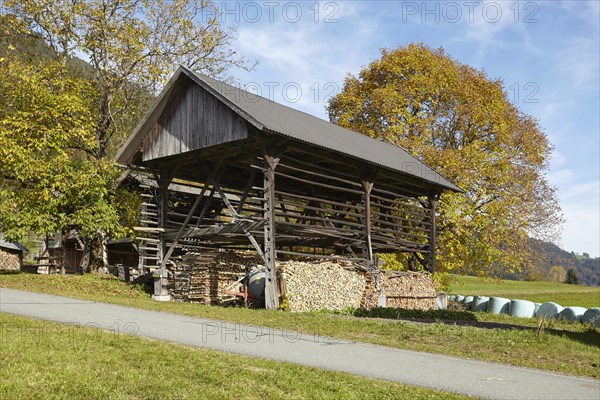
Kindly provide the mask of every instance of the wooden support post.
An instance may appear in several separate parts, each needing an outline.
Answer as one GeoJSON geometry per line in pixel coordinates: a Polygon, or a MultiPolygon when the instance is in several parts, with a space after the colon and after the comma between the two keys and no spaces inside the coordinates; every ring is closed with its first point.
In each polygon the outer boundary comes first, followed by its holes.
{"type": "MultiPolygon", "coordinates": [[[[160,173],[158,177],[159,190],[158,209],[158,222],[159,228],[166,228],[168,218],[169,202],[169,198],[168,189],[171,179],[172,178],[167,170],[163,169],[160,173]]],[[[161,237],[160,239],[159,256],[160,261],[165,257],[167,250],[167,243],[165,239],[161,237]]]]}
{"type": "MultiPolygon", "coordinates": [[[[159,224],[159,228],[166,228],[168,218],[169,202],[169,197],[168,188],[175,172],[166,169],[162,169],[158,177],[159,189],[158,219],[159,224]]],[[[156,271],[154,276],[155,280],[153,299],[159,301],[166,301],[170,300],[167,287],[168,285],[168,275],[163,263],[161,263],[160,268],[156,271]]],[[[164,260],[167,253],[167,242],[161,235],[158,255],[160,260],[164,260]]]]}
{"type": "Polygon", "coordinates": [[[439,194],[430,194],[428,197],[428,204],[430,223],[431,223],[429,235],[429,246],[428,269],[430,273],[434,273],[436,268],[436,211],[438,203],[439,198],[439,194]]]}
{"type": "Polygon", "coordinates": [[[276,254],[275,231],[275,169],[279,159],[270,154],[264,154],[265,165],[264,180],[263,179],[264,189],[264,194],[263,215],[265,219],[264,232],[264,254],[266,263],[265,302],[266,309],[275,309],[279,307],[279,298],[277,290],[276,273],[276,254]]]}
{"type": "Polygon", "coordinates": [[[365,252],[364,257],[370,262],[374,261],[373,260],[372,240],[371,235],[372,226],[371,219],[371,207],[370,192],[372,188],[373,184],[365,181],[365,193],[363,196],[363,205],[364,207],[363,212],[365,235],[365,252]]]}
{"type": "Polygon", "coordinates": [[[371,209],[371,191],[373,190],[375,171],[365,169],[359,171],[361,178],[361,184],[363,188],[362,202],[363,208],[363,221],[365,238],[363,252],[363,256],[371,266],[374,260],[372,245],[372,232],[371,209]]]}

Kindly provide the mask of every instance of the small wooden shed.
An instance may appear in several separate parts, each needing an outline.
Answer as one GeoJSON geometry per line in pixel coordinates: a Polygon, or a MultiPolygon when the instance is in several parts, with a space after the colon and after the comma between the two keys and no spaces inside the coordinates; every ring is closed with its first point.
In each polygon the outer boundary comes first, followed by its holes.
{"type": "Polygon", "coordinates": [[[264,262],[267,277],[265,288],[267,308],[275,308],[278,304],[275,270],[277,260],[309,257],[352,260],[376,268],[378,253],[408,253],[432,273],[435,269],[436,205],[443,190],[460,191],[458,187],[403,149],[346,129],[222,82],[180,67],[168,83],[155,104],[118,153],[117,160],[154,177],[158,189],[152,194],[146,194],[146,220],[153,222],[145,231],[158,233],[151,240],[158,242],[157,263],[163,270],[172,255],[192,249],[199,252],[206,248],[255,250],[264,262]],[[194,188],[197,194],[179,202],[168,186],[174,183],[194,188]]]}
{"type": "Polygon", "coordinates": [[[19,243],[13,242],[8,242],[0,239],[0,270],[12,270],[16,271],[20,270],[23,264],[23,259],[24,253],[28,250],[24,246],[19,243]]]}

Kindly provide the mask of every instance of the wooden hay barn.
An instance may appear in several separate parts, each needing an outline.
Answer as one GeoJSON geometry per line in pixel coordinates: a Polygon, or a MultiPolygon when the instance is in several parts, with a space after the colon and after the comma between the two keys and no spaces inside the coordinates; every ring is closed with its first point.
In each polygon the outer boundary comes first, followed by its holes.
{"type": "Polygon", "coordinates": [[[279,300],[276,282],[276,261],[297,258],[339,259],[354,261],[370,267],[376,265],[377,254],[408,252],[429,271],[435,271],[436,203],[442,191],[460,189],[401,148],[368,137],[221,82],[180,67],[168,83],[155,104],[118,153],[117,160],[154,178],[156,188],[146,184],[143,218],[147,243],[155,243],[154,252],[140,256],[149,265],[154,262],[163,271],[173,257],[189,251],[201,252],[207,249],[254,250],[266,268],[265,299],[267,308],[277,308],[279,300]],[[172,183],[190,188],[184,194],[168,189],[172,183]]]}

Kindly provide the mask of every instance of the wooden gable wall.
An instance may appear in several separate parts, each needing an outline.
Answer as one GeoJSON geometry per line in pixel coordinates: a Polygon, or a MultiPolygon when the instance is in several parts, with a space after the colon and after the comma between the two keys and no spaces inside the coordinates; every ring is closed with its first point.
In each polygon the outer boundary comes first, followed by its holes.
{"type": "Polygon", "coordinates": [[[195,83],[188,81],[177,88],[160,116],[143,143],[143,161],[176,155],[187,152],[247,138],[248,130],[246,121],[224,104],[204,89],[195,83]]]}

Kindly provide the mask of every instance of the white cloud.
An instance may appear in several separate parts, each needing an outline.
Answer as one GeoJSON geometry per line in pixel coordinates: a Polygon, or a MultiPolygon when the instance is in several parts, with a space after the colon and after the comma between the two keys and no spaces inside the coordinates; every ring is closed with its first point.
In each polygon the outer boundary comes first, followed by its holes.
{"type": "Polygon", "coordinates": [[[557,168],[563,165],[567,162],[567,157],[557,150],[556,149],[552,152],[550,162],[550,168],[553,169],[557,168]]]}
{"type": "Polygon", "coordinates": [[[559,186],[563,184],[571,182],[574,176],[574,171],[570,169],[561,169],[557,171],[551,172],[548,176],[548,182],[554,186],[559,186]]]}
{"type": "Polygon", "coordinates": [[[273,22],[249,23],[242,24],[238,29],[236,48],[244,55],[261,59],[261,64],[251,73],[239,72],[238,77],[241,83],[253,83],[261,88],[263,96],[326,119],[325,109],[327,98],[338,93],[348,72],[355,73],[364,62],[367,44],[374,34],[376,27],[369,18],[364,18],[361,8],[365,6],[361,3],[335,3],[337,8],[329,7],[331,2],[322,2],[317,6],[313,2],[304,4],[304,17],[294,24],[280,18],[273,22]],[[301,96],[296,99],[297,87],[301,87],[301,96]],[[319,11],[317,24],[314,19],[317,7],[319,11]],[[338,22],[331,22],[332,18],[338,22]]]}
{"type": "Polygon", "coordinates": [[[579,37],[571,40],[565,50],[559,54],[556,54],[556,58],[563,72],[572,78],[571,81],[579,88],[591,86],[590,88],[597,91],[600,65],[600,54],[598,49],[599,43],[598,38],[579,37]]]}
{"type": "Polygon", "coordinates": [[[559,115],[559,111],[565,106],[565,102],[549,102],[545,103],[544,102],[541,112],[538,113],[538,118],[543,121],[546,121],[555,117],[559,115]]]}
{"type": "Polygon", "coordinates": [[[582,18],[587,20],[594,26],[598,29],[599,25],[598,22],[600,14],[600,2],[595,0],[581,1],[565,0],[560,3],[562,10],[567,12],[577,17],[582,18]]]}
{"type": "Polygon", "coordinates": [[[465,2],[462,21],[465,31],[464,35],[452,37],[452,41],[477,43],[481,57],[491,48],[498,48],[502,49],[518,47],[523,47],[532,52],[538,52],[532,41],[527,28],[528,24],[523,20],[528,18],[535,19],[535,13],[524,14],[521,3],[491,1],[475,2],[471,8],[465,2]]]}

